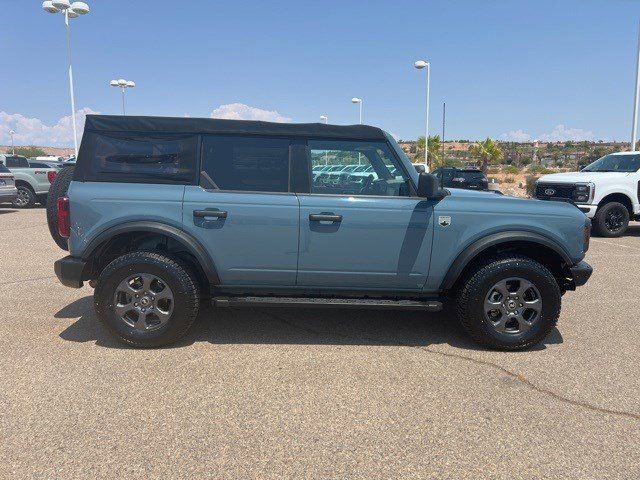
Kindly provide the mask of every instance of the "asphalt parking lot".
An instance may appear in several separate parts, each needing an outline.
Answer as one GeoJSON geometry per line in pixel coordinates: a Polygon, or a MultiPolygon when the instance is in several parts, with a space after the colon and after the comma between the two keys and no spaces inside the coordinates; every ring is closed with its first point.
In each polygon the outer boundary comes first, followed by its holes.
{"type": "Polygon", "coordinates": [[[21,211],[0,207],[0,478],[456,478],[534,478],[640,478],[640,225],[635,223],[629,236],[617,239],[593,239],[587,259],[596,269],[588,285],[565,296],[560,323],[540,348],[529,352],[505,353],[480,350],[470,343],[452,318],[404,312],[301,310],[206,310],[187,339],[171,349],[133,350],[116,343],[94,319],[91,288],[76,290],[61,286],[53,274],[53,262],[64,254],[50,239],[43,208],[21,211]]]}

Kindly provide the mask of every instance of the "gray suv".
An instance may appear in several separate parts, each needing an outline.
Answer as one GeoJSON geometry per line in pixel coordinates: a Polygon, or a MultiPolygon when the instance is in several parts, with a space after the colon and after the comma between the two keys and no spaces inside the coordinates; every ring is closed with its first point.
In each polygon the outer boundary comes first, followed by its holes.
{"type": "Polygon", "coordinates": [[[442,188],[434,175],[418,173],[390,135],[378,128],[362,125],[289,124],[209,119],[88,115],[76,166],[63,169],[51,190],[56,191],[51,230],[70,255],[55,262],[55,271],[62,284],[79,289],[86,280],[94,288],[96,315],[113,334],[134,347],[154,347],[177,341],[192,326],[203,300],[218,307],[271,306],[408,309],[434,313],[448,303],[471,336],[486,347],[511,350],[527,348],[543,340],[557,322],[563,293],[584,284],[593,270],[583,260],[589,244],[590,222],[574,205],[506,197],[494,193],[442,188]],[[318,165],[366,165],[374,173],[366,176],[350,175],[330,183],[311,172],[318,165]]]}

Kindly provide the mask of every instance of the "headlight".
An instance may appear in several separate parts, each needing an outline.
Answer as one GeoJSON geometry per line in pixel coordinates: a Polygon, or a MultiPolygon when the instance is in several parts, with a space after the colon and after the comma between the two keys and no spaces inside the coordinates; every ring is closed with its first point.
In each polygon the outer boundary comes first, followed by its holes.
{"type": "Polygon", "coordinates": [[[586,204],[590,204],[594,197],[595,191],[595,184],[591,182],[584,183],[580,183],[576,184],[572,196],[574,201],[580,203],[586,204]]]}

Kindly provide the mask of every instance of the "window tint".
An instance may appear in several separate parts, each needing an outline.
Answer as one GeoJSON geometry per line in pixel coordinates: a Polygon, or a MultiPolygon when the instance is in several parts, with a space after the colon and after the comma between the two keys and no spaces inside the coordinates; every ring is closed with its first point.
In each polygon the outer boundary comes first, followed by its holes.
{"type": "Polygon", "coordinates": [[[410,196],[409,179],[404,172],[386,144],[381,142],[318,140],[311,140],[308,142],[311,158],[312,168],[312,178],[311,193],[326,194],[355,195],[399,196],[410,196]],[[325,165],[330,167],[320,171],[313,171],[314,166],[325,165]]]}
{"type": "Polygon", "coordinates": [[[467,180],[481,180],[484,178],[484,174],[482,172],[470,171],[458,171],[455,175],[461,177],[467,180]]]}
{"type": "Polygon", "coordinates": [[[49,168],[51,167],[47,164],[39,162],[29,162],[29,166],[32,168],[49,168]]]}
{"type": "Polygon", "coordinates": [[[0,173],[10,173],[10,170],[2,163],[0,163],[0,173]]]}
{"type": "Polygon", "coordinates": [[[25,157],[13,156],[7,156],[6,159],[6,166],[10,168],[29,168],[29,164],[27,159],[25,157]]]}
{"type": "Polygon", "coordinates": [[[268,192],[289,192],[289,140],[278,138],[261,138],[241,136],[205,136],[203,140],[203,169],[219,189],[226,190],[268,192]]]}

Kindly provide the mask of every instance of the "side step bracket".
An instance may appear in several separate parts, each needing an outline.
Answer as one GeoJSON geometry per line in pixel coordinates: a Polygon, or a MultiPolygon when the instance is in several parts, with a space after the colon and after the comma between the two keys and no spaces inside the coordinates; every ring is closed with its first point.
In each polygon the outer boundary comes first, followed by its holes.
{"type": "Polygon", "coordinates": [[[434,312],[442,310],[442,302],[434,300],[396,300],[374,299],[331,298],[315,297],[311,298],[299,297],[281,297],[271,296],[267,297],[255,296],[221,296],[212,298],[212,304],[217,307],[279,307],[322,308],[363,309],[367,308],[376,309],[403,310],[418,310],[434,312]]]}

